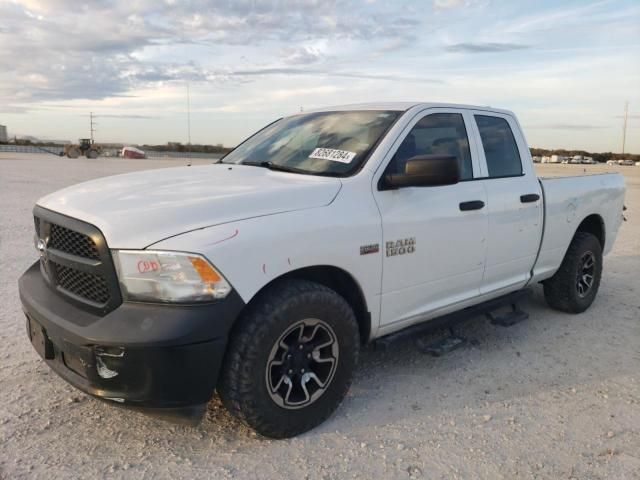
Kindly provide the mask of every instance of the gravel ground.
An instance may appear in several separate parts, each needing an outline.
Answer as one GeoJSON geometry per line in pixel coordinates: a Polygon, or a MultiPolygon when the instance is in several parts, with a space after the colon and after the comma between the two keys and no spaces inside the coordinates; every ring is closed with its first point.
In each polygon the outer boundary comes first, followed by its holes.
{"type": "MultiPolygon", "coordinates": [[[[28,343],[17,290],[17,277],[34,261],[32,207],[37,198],[46,193],[83,180],[122,172],[184,164],[185,160],[71,160],[42,155],[0,154],[0,358],[0,478],[266,478],[331,479],[354,478],[551,478],[555,479],[640,478],[640,167],[609,167],[626,173],[628,221],[622,228],[613,252],[607,258],[599,297],[588,312],[576,316],[555,312],[546,306],[538,286],[523,305],[531,318],[508,329],[492,326],[482,319],[466,322],[458,331],[472,341],[463,348],[439,359],[418,354],[409,341],[396,343],[388,352],[365,350],[353,386],[343,405],[329,421],[311,432],[291,440],[275,441],[259,438],[228,415],[217,399],[212,400],[204,421],[197,427],[178,426],[104,404],[73,389],[48,369],[28,343]]],[[[537,166],[542,175],[604,170],[606,166],[537,166]]]]}

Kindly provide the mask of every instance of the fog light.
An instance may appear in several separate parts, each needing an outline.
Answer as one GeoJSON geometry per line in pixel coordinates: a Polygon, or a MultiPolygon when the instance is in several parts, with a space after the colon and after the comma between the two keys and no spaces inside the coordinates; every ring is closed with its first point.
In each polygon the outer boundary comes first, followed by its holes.
{"type": "Polygon", "coordinates": [[[99,376],[105,379],[109,379],[115,377],[119,373],[114,370],[109,369],[105,364],[103,360],[100,356],[97,356],[96,359],[97,360],[96,364],[97,372],[99,376]]]}
{"type": "MultiPolygon", "coordinates": [[[[124,357],[125,351],[123,347],[107,347],[99,346],[94,348],[94,351],[96,359],[96,369],[98,374],[101,378],[108,379],[116,377],[118,373],[114,368],[114,359],[120,359],[124,357]]],[[[119,363],[119,360],[115,360],[115,363],[119,363]]]]}

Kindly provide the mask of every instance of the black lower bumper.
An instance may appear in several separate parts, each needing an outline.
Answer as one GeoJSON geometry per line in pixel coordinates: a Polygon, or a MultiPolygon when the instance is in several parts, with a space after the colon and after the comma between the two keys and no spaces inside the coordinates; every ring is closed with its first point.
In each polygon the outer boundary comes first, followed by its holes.
{"type": "Polygon", "coordinates": [[[184,306],[131,303],[126,302],[103,317],[87,312],[69,302],[52,290],[44,280],[37,262],[19,280],[20,299],[27,317],[27,330],[32,344],[53,370],[75,387],[89,394],[121,405],[174,415],[192,414],[206,405],[214,391],[224,354],[229,330],[244,304],[239,296],[234,292],[220,302],[196,306],[184,306]]]}

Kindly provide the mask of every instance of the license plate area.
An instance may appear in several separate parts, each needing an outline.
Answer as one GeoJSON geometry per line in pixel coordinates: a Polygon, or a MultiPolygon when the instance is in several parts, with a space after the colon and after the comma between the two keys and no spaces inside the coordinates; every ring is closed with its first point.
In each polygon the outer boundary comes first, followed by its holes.
{"type": "Polygon", "coordinates": [[[55,356],[53,343],[51,341],[48,337],[44,328],[31,318],[28,318],[29,330],[29,334],[32,345],[41,357],[47,360],[52,360],[55,356]]]}

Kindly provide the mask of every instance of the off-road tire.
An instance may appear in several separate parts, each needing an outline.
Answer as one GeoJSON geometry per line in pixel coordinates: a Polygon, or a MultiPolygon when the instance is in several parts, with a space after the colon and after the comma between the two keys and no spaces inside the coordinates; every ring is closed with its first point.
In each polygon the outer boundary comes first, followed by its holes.
{"type": "Polygon", "coordinates": [[[223,404],[231,413],[260,434],[272,438],[288,438],[310,430],[326,420],[337,408],[345,396],[350,386],[359,355],[360,342],[358,324],[352,309],[345,299],[334,291],[320,284],[304,280],[288,279],[268,287],[250,304],[235,326],[231,334],[218,387],[218,392],[223,404]],[[289,327],[306,318],[319,319],[328,324],[335,333],[339,354],[335,372],[325,391],[312,403],[297,409],[287,409],[276,404],[268,390],[265,372],[273,347],[289,327]]]}
{"type": "Polygon", "coordinates": [[[603,263],[602,248],[599,241],[594,235],[584,232],[577,232],[572,241],[558,271],[549,279],[543,282],[545,299],[550,306],[558,310],[570,313],[581,313],[588,309],[596,297],[600,283],[603,263]],[[588,252],[593,253],[594,260],[593,283],[584,296],[580,295],[577,286],[577,279],[581,265],[581,261],[588,252]]]}

